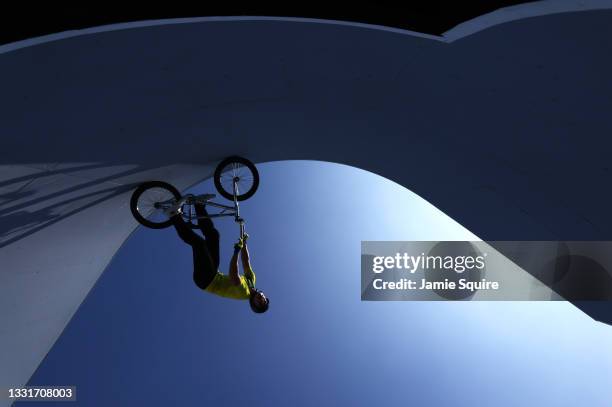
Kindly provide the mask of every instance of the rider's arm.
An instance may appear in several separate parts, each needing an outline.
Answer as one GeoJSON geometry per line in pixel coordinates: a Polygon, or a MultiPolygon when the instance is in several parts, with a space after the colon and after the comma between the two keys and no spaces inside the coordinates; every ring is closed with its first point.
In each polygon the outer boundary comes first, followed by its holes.
{"type": "Polygon", "coordinates": [[[240,285],[240,279],[238,271],[238,254],[240,250],[239,249],[235,249],[232,257],[230,261],[229,270],[229,277],[232,284],[236,285],[240,285]]]}
{"type": "Polygon", "coordinates": [[[250,259],[248,250],[246,242],[245,241],[243,249],[241,251],[241,258],[243,267],[243,271],[246,278],[247,278],[254,282],[254,274],[250,263],[250,259]]]}

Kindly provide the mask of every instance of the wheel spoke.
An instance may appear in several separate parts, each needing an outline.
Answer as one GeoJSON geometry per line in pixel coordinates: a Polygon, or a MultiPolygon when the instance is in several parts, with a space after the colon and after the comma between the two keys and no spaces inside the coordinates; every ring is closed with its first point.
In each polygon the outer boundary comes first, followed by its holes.
{"type": "Polygon", "coordinates": [[[174,195],[167,189],[158,187],[154,187],[144,191],[138,199],[136,206],[137,211],[145,218],[154,223],[161,223],[166,222],[169,218],[164,209],[155,207],[156,203],[164,202],[174,197],[174,195]]]}
{"type": "Polygon", "coordinates": [[[236,196],[244,196],[255,186],[256,174],[249,165],[246,165],[241,162],[229,161],[217,174],[217,185],[220,191],[228,198],[234,195],[234,179],[238,178],[236,185],[236,196]]]}

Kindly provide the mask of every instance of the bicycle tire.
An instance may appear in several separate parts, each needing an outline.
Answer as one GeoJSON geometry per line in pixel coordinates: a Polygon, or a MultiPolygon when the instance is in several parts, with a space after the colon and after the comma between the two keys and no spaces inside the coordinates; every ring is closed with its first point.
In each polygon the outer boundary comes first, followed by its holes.
{"type": "Polygon", "coordinates": [[[214,174],[214,183],[216,188],[220,195],[229,200],[233,201],[234,197],[233,190],[230,191],[224,187],[222,179],[225,169],[227,169],[233,164],[244,167],[250,172],[251,184],[245,193],[239,193],[236,197],[237,201],[243,201],[252,197],[259,187],[259,182],[260,180],[258,171],[254,164],[249,160],[243,157],[237,156],[232,156],[226,158],[219,163],[216,168],[214,174]]]}
{"type": "Polygon", "coordinates": [[[166,228],[172,225],[173,221],[170,219],[160,222],[155,222],[148,219],[139,212],[138,205],[139,199],[145,192],[154,188],[159,188],[164,189],[173,195],[176,200],[181,199],[181,194],[175,187],[168,183],[161,181],[148,181],[138,186],[133,193],[130,200],[130,209],[135,219],[143,226],[154,229],[161,229],[166,228]]]}

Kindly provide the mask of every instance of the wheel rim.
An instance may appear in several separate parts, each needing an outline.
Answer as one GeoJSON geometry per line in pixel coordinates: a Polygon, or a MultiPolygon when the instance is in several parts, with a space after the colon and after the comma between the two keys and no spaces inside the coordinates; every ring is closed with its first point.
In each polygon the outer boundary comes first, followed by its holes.
{"type": "Polygon", "coordinates": [[[233,182],[234,178],[238,178],[237,187],[237,196],[247,192],[254,186],[254,178],[250,169],[241,163],[233,162],[223,167],[220,173],[219,181],[222,187],[228,194],[233,195],[233,182]]]}
{"type": "Polygon", "coordinates": [[[160,203],[175,199],[174,194],[166,188],[156,187],[146,189],[139,197],[136,204],[136,208],[141,217],[153,223],[163,223],[171,219],[163,207],[156,207],[155,203],[160,203]]]}

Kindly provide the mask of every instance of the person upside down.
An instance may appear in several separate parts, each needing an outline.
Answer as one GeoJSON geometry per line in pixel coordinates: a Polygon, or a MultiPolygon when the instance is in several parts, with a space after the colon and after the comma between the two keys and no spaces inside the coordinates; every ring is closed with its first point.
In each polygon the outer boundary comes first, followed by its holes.
{"type": "Polygon", "coordinates": [[[269,300],[262,291],[255,289],[256,276],[251,266],[246,242],[248,238],[247,233],[234,246],[234,252],[229,265],[229,275],[224,274],[219,271],[219,234],[207,212],[204,203],[195,203],[195,208],[198,219],[198,226],[203,233],[204,239],[192,229],[183,219],[179,212],[172,217],[174,226],[180,238],[192,247],[193,253],[193,280],[200,289],[223,297],[242,300],[248,300],[252,310],[257,313],[262,313],[268,310],[269,300]],[[238,257],[240,253],[244,275],[240,275],[238,269],[238,257]]]}

